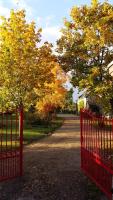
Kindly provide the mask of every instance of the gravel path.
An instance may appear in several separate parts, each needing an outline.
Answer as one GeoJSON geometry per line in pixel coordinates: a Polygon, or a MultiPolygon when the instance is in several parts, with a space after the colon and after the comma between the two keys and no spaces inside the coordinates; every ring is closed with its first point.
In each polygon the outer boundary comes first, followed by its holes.
{"type": "MultiPolygon", "coordinates": [[[[52,135],[26,147],[25,146],[24,153],[24,176],[16,179],[12,181],[5,182],[0,185],[0,200],[92,200],[93,198],[88,193],[88,185],[89,183],[87,179],[83,174],[80,169],[80,136],[79,119],[74,116],[65,116],[65,120],[63,126],[52,135]]],[[[99,200],[101,198],[96,198],[99,200]]]]}

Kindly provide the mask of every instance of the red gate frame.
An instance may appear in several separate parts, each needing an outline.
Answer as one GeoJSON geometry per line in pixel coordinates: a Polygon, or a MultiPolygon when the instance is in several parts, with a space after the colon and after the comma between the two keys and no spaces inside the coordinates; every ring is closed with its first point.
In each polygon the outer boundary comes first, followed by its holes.
{"type": "Polygon", "coordinates": [[[11,111],[8,110],[4,112],[2,111],[0,114],[1,118],[0,137],[0,182],[6,180],[8,180],[14,178],[18,176],[22,176],[23,174],[23,107],[18,108],[20,109],[16,108],[15,110],[11,111]],[[15,130],[13,130],[13,125],[12,125],[15,121],[15,130]],[[13,113],[16,116],[14,120],[12,118],[13,113]],[[10,147],[8,147],[8,142],[10,143],[10,147]],[[8,121],[8,116],[10,116],[10,118],[8,121]],[[14,142],[15,147],[14,149],[13,144],[14,142]],[[5,126],[4,124],[5,122],[5,126]],[[18,141],[18,145],[17,143],[18,141]],[[4,144],[5,142],[5,146],[4,144]]]}
{"type": "Polygon", "coordinates": [[[108,119],[104,117],[100,116],[100,117],[92,113],[88,110],[82,109],[80,112],[80,117],[81,137],[81,168],[89,178],[91,178],[96,184],[106,195],[110,200],[113,200],[113,149],[113,119],[108,119]]]}

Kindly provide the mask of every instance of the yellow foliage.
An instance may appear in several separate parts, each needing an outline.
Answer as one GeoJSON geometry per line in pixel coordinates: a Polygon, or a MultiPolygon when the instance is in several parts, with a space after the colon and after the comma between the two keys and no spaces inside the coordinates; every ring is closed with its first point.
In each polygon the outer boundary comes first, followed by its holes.
{"type": "Polygon", "coordinates": [[[52,74],[53,72],[54,78],[52,82],[53,83],[45,83],[44,86],[43,90],[41,89],[40,93],[39,90],[35,89],[36,92],[42,94],[42,99],[40,95],[40,98],[36,105],[36,109],[37,109],[39,114],[44,117],[45,117],[51,112],[52,112],[59,107],[63,107],[64,105],[65,100],[66,90],[63,86],[63,85],[66,81],[66,76],[60,67],[57,63],[54,63],[54,67],[55,68],[51,69],[52,74]]]}

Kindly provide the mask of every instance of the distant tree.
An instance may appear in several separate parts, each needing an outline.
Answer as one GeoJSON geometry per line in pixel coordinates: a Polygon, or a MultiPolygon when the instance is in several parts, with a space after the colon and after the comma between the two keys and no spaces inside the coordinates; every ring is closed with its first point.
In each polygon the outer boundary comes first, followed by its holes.
{"type": "Polygon", "coordinates": [[[67,92],[65,100],[65,105],[64,110],[71,111],[73,111],[74,107],[73,96],[73,91],[74,93],[73,88],[72,88],[68,91],[67,92]]]}

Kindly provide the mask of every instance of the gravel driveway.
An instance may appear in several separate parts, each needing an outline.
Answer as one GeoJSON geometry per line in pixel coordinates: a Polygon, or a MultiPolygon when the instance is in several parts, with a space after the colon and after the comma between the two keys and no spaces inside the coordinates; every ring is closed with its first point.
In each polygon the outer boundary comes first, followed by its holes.
{"type": "MultiPolygon", "coordinates": [[[[16,179],[12,181],[5,182],[0,185],[0,200],[92,200],[93,196],[89,195],[91,186],[87,178],[83,174],[80,169],[80,128],[79,121],[78,117],[71,115],[65,115],[65,120],[63,126],[52,135],[40,140],[36,143],[32,144],[24,148],[24,176],[16,179]]],[[[96,199],[100,200],[100,196],[99,195],[96,199]]],[[[91,193],[93,192],[91,188],[91,193]]]]}

